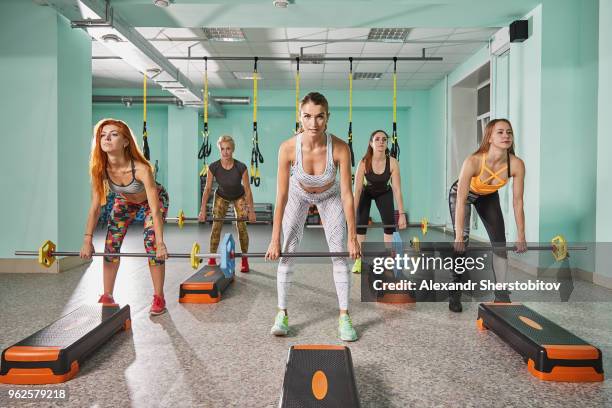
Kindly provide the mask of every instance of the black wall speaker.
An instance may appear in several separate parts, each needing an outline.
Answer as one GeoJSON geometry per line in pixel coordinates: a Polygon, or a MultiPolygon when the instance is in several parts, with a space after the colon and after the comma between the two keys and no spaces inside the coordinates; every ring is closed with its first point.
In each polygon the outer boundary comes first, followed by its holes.
{"type": "Polygon", "coordinates": [[[510,24],[509,28],[510,38],[510,43],[518,42],[522,42],[528,39],[528,20],[516,20],[510,24]]]}

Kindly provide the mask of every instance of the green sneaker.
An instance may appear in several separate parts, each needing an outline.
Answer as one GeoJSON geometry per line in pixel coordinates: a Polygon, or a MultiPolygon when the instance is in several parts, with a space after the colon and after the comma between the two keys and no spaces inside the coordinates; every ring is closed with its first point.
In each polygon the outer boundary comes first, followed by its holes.
{"type": "Polygon", "coordinates": [[[355,260],[355,262],[352,269],[352,273],[359,274],[361,273],[362,262],[360,257],[355,260]]]}
{"type": "Polygon", "coordinates": [[[339,336],[341,340],[349,342],[354,341],[358,339],[357,333],[353,327],[352,322],[350,318],[347,314],[344,314],[339,317],[339,336]]]}
{"type": "Polygon", "coordinates": [[[289,330],[288,321],[288,317],[283,311],[279,311],[276,316],[275,321],[270,333],[276,336],[286,336],[289,330]]]}

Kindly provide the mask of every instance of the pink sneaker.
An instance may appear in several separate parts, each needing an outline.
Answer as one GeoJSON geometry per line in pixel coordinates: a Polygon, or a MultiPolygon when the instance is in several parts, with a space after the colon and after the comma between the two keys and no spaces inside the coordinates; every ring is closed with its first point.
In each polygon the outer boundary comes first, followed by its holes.
{"type": "Polygon", "coordinates": [[[160,315],[166,312],[166,303],[163,297],[154,294],[154,298],[149,312],[152,315],[160,315]]]}
{"type": "Polygon", "coordinates": [[[101,295],[98,301],[98,303],[102,303],[104,305],[114,305],[116,304],[112,295],[104,294],[102,295],[101,295]]]}

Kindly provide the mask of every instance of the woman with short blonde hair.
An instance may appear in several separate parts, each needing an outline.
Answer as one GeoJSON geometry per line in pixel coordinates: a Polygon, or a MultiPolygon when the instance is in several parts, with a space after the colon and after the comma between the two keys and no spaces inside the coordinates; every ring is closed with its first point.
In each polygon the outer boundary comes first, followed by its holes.
{"type": "MultiPolygon", "coordinates": [[[[202,197],[200,213],[198,217],[200,221],[206,221],[207,203],[212,191],[213,177],[217,182],[218,186],[214,194],[212,219],[220,219],[225,217],[230,203],[234,206],[235,215],[238,220],[236,225],[242,252],[248,252],[249,240],[246,221],[256,222],[252,194],[249,183],[247,168],[245,164],[233,158],[235,143],[232,137],[228,135],[221,135],[216,143],[222,157],[209,165],[206,179],[206,183],[202,197]]],[[[219,244],[223,220],[214,221],[210,237],[210,253],[216,252],[219,244]]],[[[249,272],[249,266],[247,257],[242,257],[241,273],[249,272]]],[[[216,264],[215,258],[209,258],[208,264],[212,266],[216,264]]]]}

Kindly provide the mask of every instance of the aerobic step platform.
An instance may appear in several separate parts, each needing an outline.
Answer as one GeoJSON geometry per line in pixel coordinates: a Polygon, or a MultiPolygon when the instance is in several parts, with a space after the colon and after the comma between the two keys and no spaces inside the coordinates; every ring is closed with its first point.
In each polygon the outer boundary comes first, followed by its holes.
{"type": "Polygon", "coordinates": [[[131,325],[129,305],[121,307],[117,305],[104,306],[99,304],[96,305],[84,305],[30,336],[3,351],[0,370],[0,383],[15,384],[44,384],[61,383],[69,380],[76,375],[87,356],[97,349],[118,331],[130,329],[131,325]]]}
{"type": "Polygon", "coordinates": [[[233,275],[227,278],[218,266],[204,266],[180,285],[179,298],[179,303],[218,303],[221,299],[221,295],[234,279],[233,275]]]}
{"type": "Polygon", "coordinates": [[[575,382],[592,382],[603,381],[604,376],[601,351],[597,348],[522,304],[516,303],[480,303],[478,311],[477,327],[482,330],[490,329],[519,353],[527,364],[530,373],[540,379],[550,381],[575,382]]]}
{"type": "Polygon", "coordinates": [[[288,357],[279,406],[283,408],[293,408],[312,407],[325,408],[330,407],[356,408],[360,406],[355,380],[351,355],[349,348],[344,346],[326,345],[295,345],[290,348],[288,357]]]}

